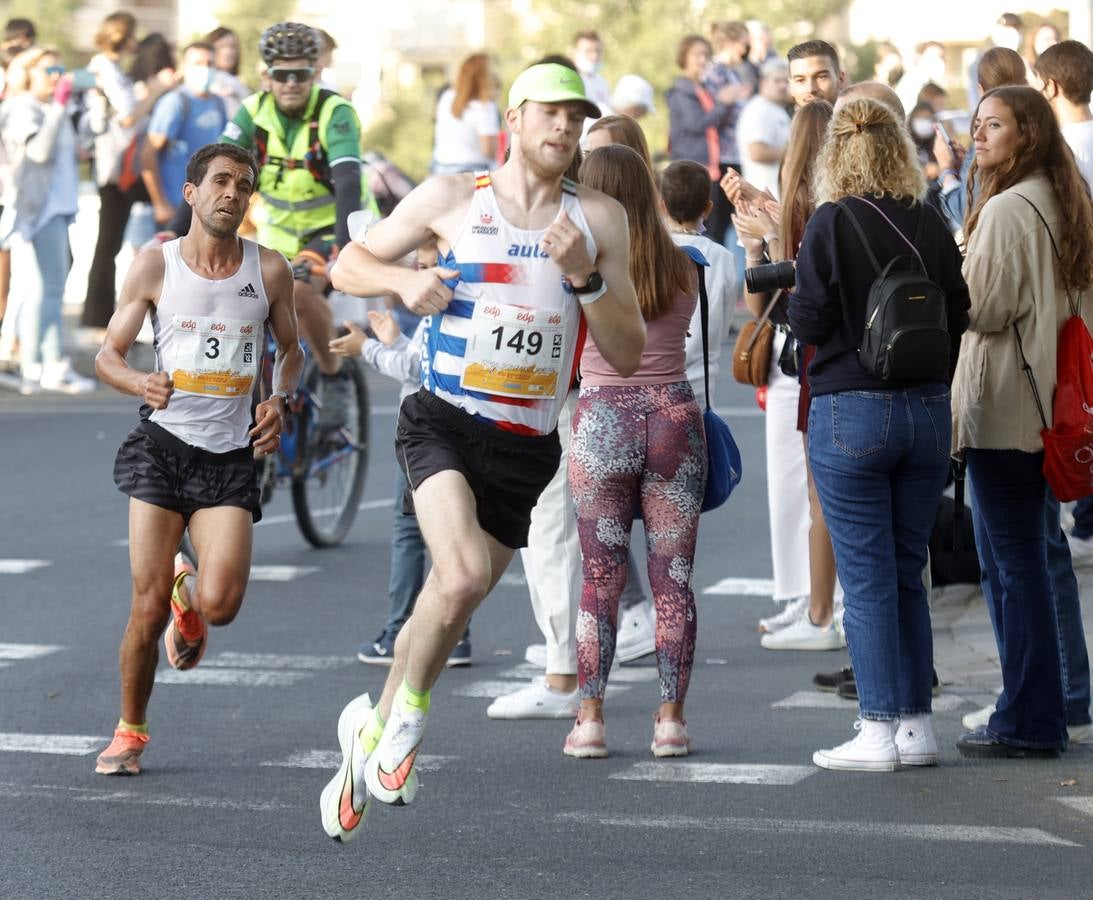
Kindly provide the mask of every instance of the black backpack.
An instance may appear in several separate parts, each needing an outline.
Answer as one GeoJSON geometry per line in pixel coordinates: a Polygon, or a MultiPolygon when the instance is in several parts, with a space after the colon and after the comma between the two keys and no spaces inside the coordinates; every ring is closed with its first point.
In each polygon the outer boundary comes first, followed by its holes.
{"type": "Polygon", "coordinates": [[[950,354],[946,292],[930,278],[916,245],[920,237],[926,212],[921,203],[913,242],[909,241],[878,207],[863,198],[857,198],[873,207],[910,247],[913,254],[895,257],[882,269],[862,226],[847,203],[837,200],[838,206],[847,214],[877,275],[870,288],[866,306],[866,320],[858,355],[860,364],[871,374],[886,381],[901,382],[947,380],[950,354]]]}

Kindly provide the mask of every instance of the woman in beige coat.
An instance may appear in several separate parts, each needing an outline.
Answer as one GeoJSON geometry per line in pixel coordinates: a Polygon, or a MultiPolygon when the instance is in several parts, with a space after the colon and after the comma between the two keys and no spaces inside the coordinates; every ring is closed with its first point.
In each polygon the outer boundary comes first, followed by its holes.
{"type": "MultiPolygon", "coordinates": [[[[1058,534],[1057,504],[1043,475],[1042,424],[1036,396],[1022,368],[1022,353],[1028,361],[1049,427],[1055,383],[1058,335],[1069,312],[1067,293],[1075,299],[1093,283],[1093,210],[1087,190],[1045,98],[1029,87],[1009,86],[989,91],[981,100],[972,124],[976,155],[967,184],[980,183],[980,195],[965,220],[966,258],[963,271],[971,294],[970,327],[964,337],[953,386],[953,448],[966,459],[984,592],[995,628],[1003,674],[1003,691],[986,726],[963,736],[957,745],[962,755],[984,757],[1053,757],[1067,745],[1067,713],[1056,596],[1074,582],[1069,557],[1060,565],[1048,548],[1058,534]],[[1045,512],[1051,503],[1056,511],[1052,527],[1045,512]]],[[[1085,659],[1084,645],[1074,652],[1073,667],[1085,659]]]]}

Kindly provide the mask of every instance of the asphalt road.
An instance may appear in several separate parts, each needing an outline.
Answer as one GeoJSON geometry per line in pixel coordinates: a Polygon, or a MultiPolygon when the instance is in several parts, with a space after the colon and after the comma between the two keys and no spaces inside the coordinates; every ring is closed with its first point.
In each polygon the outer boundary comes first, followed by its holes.
{"type": "Polygon", "coordinates": [[[809,689],[812,673],[845,665],[846,653],[775,653],[760,649],[754,623],[772,608],[761,421],[751,394],[722,377],[719,396],[745,456],[745,481],[725,507],[703,518],[695,582],[700,595],[697,664],[686,709],[696,752],[686,762],[654,762],[648,750],[658,690],[650,664],[617,670],[606,709],[611,757],[602,761],[575,761],[560,753],[569,722],[493,722],[484,716],[490,698],[534,674],[521,662],[525,645],[538,640],[518,560],[473,620],[474,666],[445,673],[436,688],[422,759],[422,790],[410,808],[375,807],[360,839],[342,846],[326,838],[319,820],[318,795],[339,761],[335,728],[341,706],[364,689],[378,695],[385,671],[357,663],[355,647],[381,630],[386,603],[395,385],[373,377],[373,441],[364,507],[347,543],[333,550],[311,550],[295,528],[286,490],[275,497],[255,535],[254,571],[243,612],[230,627],[213,631],[204,662],[189,674],[161,668],[150,711],[151,739],[140,778],[108,779],[93,774],[94,757],[109,739],[118,709],[117,646],[127,615],[126,501],[110,478],[113,452],[136,419],[136,404],[103,390],[81,398],[0,397],[0,898],[512,897],[1072,898],[1093,896],[1093,751],[1077,749],[1052,762],[967,763],[954,750],[961,715],[980,704],[983,689],[955,683],[937,701],[936,723],[943,754],[941,767],[879,775],[830,773],[811,766],[812,751],[850,738],[855,707],[809,689]]]}

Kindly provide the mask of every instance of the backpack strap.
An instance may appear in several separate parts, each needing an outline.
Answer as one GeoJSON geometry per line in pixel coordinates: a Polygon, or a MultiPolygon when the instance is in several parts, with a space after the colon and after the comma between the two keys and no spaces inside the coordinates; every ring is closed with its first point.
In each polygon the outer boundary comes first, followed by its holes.
{"type": "MultiPolygon", "coordinates": [[[[1050,227],[1042,214],[1036,205],[1026,196],[1014,190],[1015,194],[1029,204],[1043,224],[1051,243],[1054,254],[1057,260],[1061,260],[1061,255],[1050,227]]],[[[1066,291],[1069,308],[1073,316],[1080,316],[1081,302],[1081,295],[1079,294],[1078,300],[1076,306],[1069,290],[1066,291]]]]}
{"type": "Polygon", "coordinates": [[[710,264],[700,250],[692,245],[685,244],[679,247],[694,261],[697,269],[700,309],[701,332],[703,349],[703,359],[705,394],[705,410],[711,410],[709,390],[709,304],[705,280],[705,267],[710,264]]]}
{"type": "Polygon", "coordinates": [[[868,258],[878,277],[881,273],[881,267],[874,253],[871,245],[858,219],[847,203],[840,199],[836,201],[837,206],[843,210],[847,215],[852,226],[864,247],[868,258]]]}
{"type": "Polygon", "coordinates": [[[320,137],[319,123],[322,110],[327,101],[333,97],[338,96],[335,92],[325,89],[320,89],[315,107],[309,123],[308,148],[306,159],[308,171],[329,193],[334,194],[334,186],[329,164],[329,159],[320,137]]]}
{"type": "Polygon", "coordinates": [[[903,233],[880,208],[865,197],[856,198],[870,206],[881,216],[910,248],[918,260],[922,272],[929,277],[929,274],[923,259],[916,246],[922,224],[922,220],[921,209],[916,225],[915,237],[913,242],[909,240],[903,233]]]}

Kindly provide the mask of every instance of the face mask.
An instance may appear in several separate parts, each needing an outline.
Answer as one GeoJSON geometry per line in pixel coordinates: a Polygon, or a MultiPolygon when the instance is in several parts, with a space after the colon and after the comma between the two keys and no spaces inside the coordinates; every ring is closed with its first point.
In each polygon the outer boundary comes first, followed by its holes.
{"type": "Polygon", "coordinates": [[[598,75],[602,68],[602,63],[598,61],[592,62],[583,58],[576,61],[576,65],[580,73],[584,75],[598,75]]]}
{"type": "Polygon", "coordinates": [[[185,87],[191,92],[197,94],[201,94],[206,92],[211,84],[212,76],[212,70],[206,66],[192,66],[187,68],[184,78],[185,87]]]}
{"type": "Polygon", "coordinates": [[[934,125],[931,119],[925,118],[916,118],[911,120],[911,131],[914,137],[920,141],[926,141],[930,139],[934,136],[934,125]]]}

